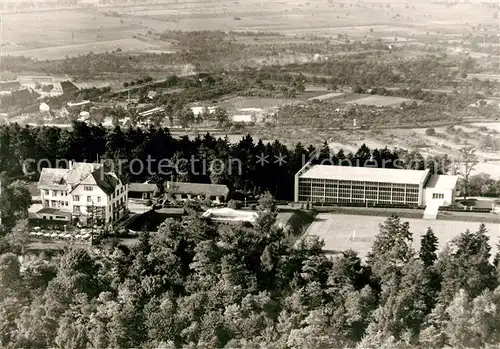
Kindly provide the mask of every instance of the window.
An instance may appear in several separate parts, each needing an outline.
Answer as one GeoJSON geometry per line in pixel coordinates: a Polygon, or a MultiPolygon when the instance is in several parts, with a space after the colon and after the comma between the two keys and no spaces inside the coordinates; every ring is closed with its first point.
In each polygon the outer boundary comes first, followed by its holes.
{"type": "Polygon", "coordinates": [[[84,191],[92,191],[93,189],[93,187],[91,186],[84,186],[84,191]]]}
{"type": "Polygon", "coordinates": [[[58,195],[58,191],[57,190],[53,190],[53,196],[57,196],[58,195]]]}
{"type": "Polygon", "coordinates": [[[92,200],[91,196],[87,196],[87,203],[91,203],[92,201],[92,200]]]}
{"type": "Polygon", "coordinates": [[[44,194],[46,195],[50,195],[50,194],[49,190],[44,190],[44,194]]]}
{"type": "Polygon", "coordinates": [[[101,197],[97,197],[97,202],[100,203],[101,201],[101,197]]]}
{"type": "Polygon", "coordinates": [[[80,206],[74,206],[73,211],[75,213],[80,213],[80,206]]]}
{"type": "Polygon", "coordinates": [[[444,194],[442,193],[433,193],[433,197],[431,198],[436,199],[444,199],[444,194]]]}
{"type": "Polygon", "coordinates": [[[79,201],[79,196],[78,195],[74,195],[73,198],[74,201],[79,201]]]}

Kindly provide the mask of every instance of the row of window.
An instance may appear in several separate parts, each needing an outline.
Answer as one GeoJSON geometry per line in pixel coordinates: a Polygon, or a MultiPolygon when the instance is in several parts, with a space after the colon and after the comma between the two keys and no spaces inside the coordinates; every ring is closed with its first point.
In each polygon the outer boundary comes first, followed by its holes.
{"type": "Polygon", "coordinates": [[[54,200],[48,201],[50,200],[44,200],[44,204],[43,202],[44,207],[60,208],[61,207],[68,207],[68,201],[58,201],[54,200]]]}
{"type": "MultiPolygon", "coordinates": [[[[78,195],[74,195],[73,197],[73,201],[78,202],[80,201],[80,196],[78,195]]],[[[87,203],[93,203],[92,196],[87,196],[87,200],[86,198],[87,203]]],[[[102,198],[99,196],[96,197],[96,202],[99,203],[101,203],[102,198]]]]}
{"type": "Polygon", "coordinates": [[[111,199],[113,199],[117,197],[125,192],[125,186],[123,186],[119,189],[118,189],[116,193],[112,193],[111,195],[111,199]]]}
{"type": "MultiPolygon", "coordinates": [[[[68,196],[68,192],[66,191],[61,190],[61,191],[56,190],[52,190],[52,196],[58,196],[60,194],[62,196],[68,196]]],[[[50,196],[50,190],[44,190],[45,197],[46,196],[50,196]]]]}
{"type": "Polygon", "coordinates": [[[419,191],[417,190],[401,188],[390,188],[384,187],[377,190],[366,190],[357,186],[346,188],[344,186],[340,186],[337,188],[332,188],[327,186],[315,184],[309,184],[299,183],[299,201],[306,201],[331,202],[360,202],[371,201],[376,202],[418,204],[419,196],[419,191]]]}
{"type": "Polygon", "coordinates": [[[418,184],[402,183],[377,182],[369,181],[355,181],[347,180],[325,179],[298,178],[300,183],[324,184],[327,186],[334,186],[338,185],[349,186],[358,186],[362,187],[369,186],[376,188],[382,187],[403,188],[413,188],[418,190],[419,186],[418,184]]]}
{"type": "MultiPolygon", "coordinates": [[[[52,190],[52,196],[58,196],[59,194],[62,196],[68,196],[68,192],[66,191],[60,190],[52,190]]],[[[116,194],[114,193],[111,194],[111,199],[115,198],[114,197],[124,193],[125,192],[125,188],[123,185],[117,192],[116,194]]],[[[84,191],[93,191],[94,186],[85,186],[83,187],[84,191]]],[[[44,190],[44,194],[47,196],[50,196],[51,192],[50,190],[44,190]]],[[[79,201],[79,197],[80,196],[77,195],[73,196],[73,200],[78,201],[79,201]]]]}
{"type": "Polygon", "coordinates": [[[444,199],[444,194],[442,193],[433,193],[433,194],[432,198],[435,199],[444,199]]]}

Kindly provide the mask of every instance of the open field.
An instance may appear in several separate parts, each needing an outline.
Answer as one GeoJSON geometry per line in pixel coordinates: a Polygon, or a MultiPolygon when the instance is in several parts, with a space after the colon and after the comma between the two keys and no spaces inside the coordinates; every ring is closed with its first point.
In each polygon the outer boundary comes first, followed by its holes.
{"type": "Polygon", "coordinates": [[[314,97],[309,98],[308,100],[317,100],[321,101],[330,99],[338,97],[344,95],[344,93],[340,92],[332,92],[334,93],[329,93],[321,95],[314,97]]]}
{"type": "Polygon", "coordinates": [[[372,105],[381,107],[394,106],[399,106],[402,102],[409,103],[413,102],[413,100],[405,98],[388,96],[380,96],[371,96],[365,97],[358,99],[352,100],[346,103],[353,104],[368,105],[372,105]]]}
{"type": "MultiPolygon", "coordinates": [[[[72,52],[85,53],[87,49],[99,52],[116,49],[117,41],[145,35],[150,31],[159,32],[174,30],[272,31],[286,34],[282,41],[299,40],[297,36],[312,35],[326,37],[333,41],[339,34],[366,40],[403,41],[423,39],[428,32],[441,35],[460,35],[477,23],[486,27],[498,24],[486,7],[475,4],[458,4],[450,9],[442,4],[418,3],[408,5],[402,2],[382,3],[332,3],[326,0],[307,2],[293,0],[260,2],[248,0],[228,3],[211,1],[189,3],[172,1],[168,4],[159,5],[95,8],[68,10],[16,13],[4,13],[2,17],[2,54],[26,54],[41,59],[63,58],[72,52]],[[468,14],[466,23],[461,19],[464,12],[468,14]],[[52,51],[35,51],[52,47],[52,51]],[[84,45],[96,45],[95,49],[84,45]]],[[[138,50],[162,52],[168,50],[169,42],[157,42],[158,48],[144,43],[122,43],[122,50],[138,50]]]]}
{"type": "Polygon", "coordinates": [[[467,75],[467,79],[471,80],[475,78],[476,78],[483,81],[487,80],[494,81],[500,81],[500,74],[484,74],[486,73],[480,74],[476,74],[472,73],[467,75]]]}
{"type": "MultiPolygon", "coordinates": [[[[370,250],[374,240],[379,231],[378,225],[384,222],[386,217],[348,215],[324,213],[320,213],[309,227],[306,234],[317,236],[325,241],[325,250],[330,251],[340,251],[348,249],[352,249],[358,252],[363,259],[370,250]]],[[[413,233],[415,249],[419,249],[421,236],[425,233],[428,227],[431,227],[439,240],[439,248],[442,249],[446,243],[467,229],[471,231],[476,231],[480,223],[470,222],[435,220],[409,219],[401,219],[410,223],[410,231],[413,233]]],[[[497,250],[496,245],[498,242],[500,234],[500,224],[496,224],[486,223],[493,256],[497,250]]]]}
{"type": "Polygon", "coordinates": [[[233,98],[221,99],[218,104],[222,108],[229,110],[233,110],[241,108],[258,108],[267,109],[277,107],[288,104],[297,103],[301,101],[287,99],[265,98],[255,97],[231,97],[233,98]]]}
{"type": "Polygon", "coordinates": [[[127,39],[122,39],[106,41],[99,41],[94,43],[90,43],[56,46],[9,52],[5,54],[15,56],[36,57],[37,59],[44,60],[49,60],[58,59],[67,55],[71,57],[88,54],[90,52],[97,54],[119,49],[123,51],[130,52],[136,51],[139,52],[148,52],[152,50],[168,53],[175,51],[173,50],[163,49],[158,45],[153,44],[134,38],[125,38],[127,39]]]}

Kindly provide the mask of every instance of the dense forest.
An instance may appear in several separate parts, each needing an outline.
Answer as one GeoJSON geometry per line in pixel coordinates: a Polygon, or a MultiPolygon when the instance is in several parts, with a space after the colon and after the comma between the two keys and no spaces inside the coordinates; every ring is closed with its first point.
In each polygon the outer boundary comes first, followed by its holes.
{"type": "Polygon", "coordinates": [[[90,250],[72,249],[56,252],[25,253],[26,238],[21,221],[16,229],[0,241],[0,346],[7,349],[22,348],[193,348],[267,349],[396,348],[494,348],[500,343],[500,292],[496,259],[491,264],[490,245],[483,224],[474,232],[466,231],[456,237],[442,253],[437,252],[438,232],[412,232],[423,236],[420,251],[413,248],[413,237],[409,224],[391,216],[382,225],[366,260],[362,260],[352,251],[337,253],[331,259],[322,251],[323,243],[312,237],[295,242],[275,225],[276,206],[269,194],[260,199],[257,224],[254,228],[239,226],[216,226],[192,213],[180,221],[167,220],[155,235],[143,234],[136,245],[126,247],[108,239],[90,250]]]}
{"type": "Polygon", "coordinates": [[[0,126],[0,172],[5,171],[10,178],[19,178],[29,173],[29,179],[36,180],[42,167],[66,166],[68,161],[88,162],[105,161],[111,165],[116,165],[115,170],[127,181],[139,181],[152,180],[158,182],[171,179],[187,182],[211,183],[226,184],[234,191],[250,194],[257,194],[269,191],[279,200],[289,200],[293,198],[293,188],[294,174],[308,161],[357,166],[365,165],[418,169],[428,168],[437,173],[447,173],[451,159],[431,157],[425,158],[416,150],[408,151],[401,149],[370,149],[364,144],[355,154],[341,150],[332,153],[326,142],[316,149],[313,145],[306,146],[299,143],[292,149],[277,141],[265,143],[260,140],[256,141],[249,135],[244,136],[238,143],[232,144],[225,138],[216,138],[209,134],[190,139],[186,136],[175,139],[167,128],[121,128],[107,129],[101,126],[90,126],[84,123],[74,122],[72,129],[63,129],[55,127],[22,127],[16,124],[0,126]],[[159,167],[161,160],[172,165],[169,169],[159,167]],[[120,170],[117,161],[126,160],[120,170]],[[265,161],[258,162],[263,155],[265,161]],[[56,160],[67,160],[61,163],[56,160]],[[148,160],[151,165],[147,168],[148,160]]]}

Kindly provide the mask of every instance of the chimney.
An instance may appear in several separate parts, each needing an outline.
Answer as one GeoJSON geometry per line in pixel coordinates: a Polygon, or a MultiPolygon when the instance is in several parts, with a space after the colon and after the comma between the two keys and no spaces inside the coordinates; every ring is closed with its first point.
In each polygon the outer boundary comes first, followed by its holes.
{"type": "Polygon", "coordinates": [[[69,162],[69,170],[72,170],[73,168],[73,162],[71,159],[69,162]]]}

